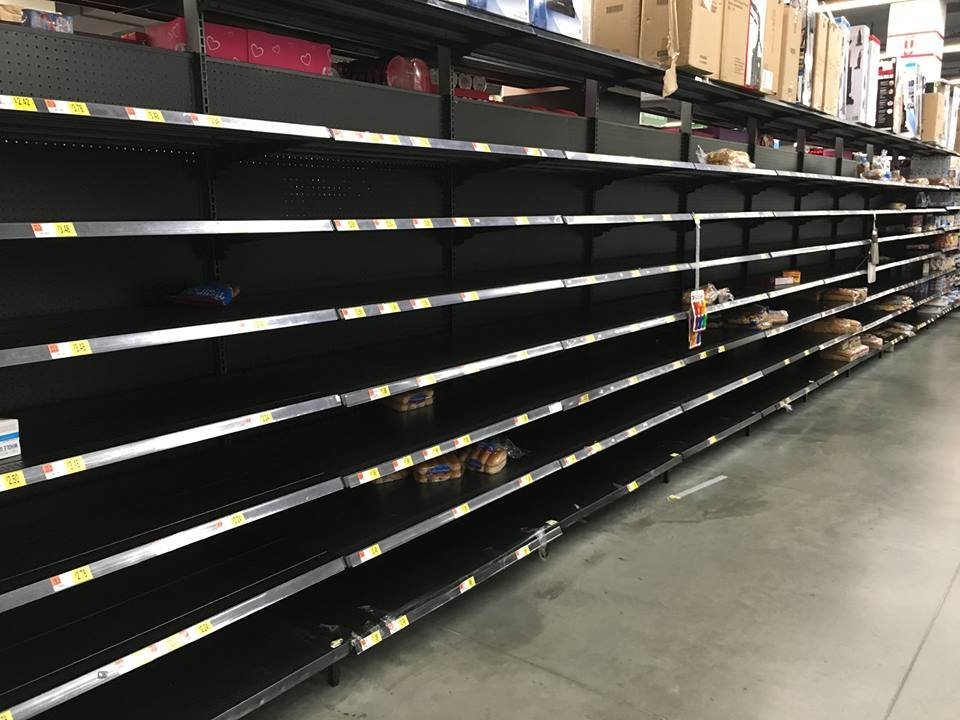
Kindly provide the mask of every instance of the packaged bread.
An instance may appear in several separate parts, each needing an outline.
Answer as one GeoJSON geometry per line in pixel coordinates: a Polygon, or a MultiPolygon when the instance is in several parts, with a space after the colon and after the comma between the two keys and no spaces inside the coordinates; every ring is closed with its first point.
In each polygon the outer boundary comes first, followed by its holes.
{"type": "Polygon", "coordinates": [[[463,466],[458,456],[453,453],[447,453],[415,466],[413,470],[414,476],[418,483],[427,483],[442,482],[463,477],[463,466]]]}
{"type": "Polygon", "coordinates": [[[880,168],[869,168],[861,171],[861,178],[871,180],[879,180],[883,179],[884,171],[880,168]]]}
{"type": "Polygon", "coordinates": [[[686,290],[682,296],[682,302],[684,306],[689,306],[690,302],[691,294],[694,290],[702,290],[704,293],[704,298],[707,305],[711,305],[720,302],[727,302],[735,298],[728,288],[718,288],[710,283],[691,290],[686,290]]]}
{"type": "Polygon", "coordinates": [[[869,353],[871,349],[867,346],[859,343],[846,349],[830,348],[821,352],[821,357],[826,360],[832,360],[846,362],[850,362],[863,356],[869,353]]]}
{"type": "Polygon", "coordinates": [[[721,149],[705,153],[702,158],[707,164],[720,165],[731,167],[750,168],[756,168],[755,164],[751,161],[748,152],[726,148],[721,149]]]}
{"type": "Polygon", "coordinates": [[[859,287],[861,288],[828,288],[820,292],[819,297],[821,303],[828,305],[846,304],[852,302],[860,302],[866,299],[868,295],[867,288],[859,287]]]}
{"type": "Polygon", "coordinates": [[[901,333],[908,333],[912,334],[915,333],[915,327],[911,324],[905,322],[893,321],[888,323],[885,327],[901,333]]]}
{"type": "Polygon", "coordinates": [[[914,306],[913,299],[905,295],[897,294],[885,298],[870,307],[886,312],[891,312],[909,309],[914,306]]]}
{"type": "Polygon", "coordinates": [[[405,412],[432,405],[434,400],[434,390],[431,388],[420,388],[418,389],[387,397],[383,401],[387,406],[399,412],[405,412]]]}
{"type": "Polygon", "coordinates": [[[409,476],[410,472],[410,468],[404,468],[400,470],[386,475],[382,475],[372,482],[375,484],[383,484],[392,482],[403,479],[409,476]]]}
{"type": "Polygon", "coordinates": [[[860,322],[854,319],[830,317],[820,319],[803,326],[804,331],[812,333],[836,335],[843,335],[857,333],[862,330],[862,326],[860,322]]]}
{"type": "Polygon", "coordinates": [[[782,310],[768,310],[767,315],[767,320],[773,325],[777,325],[787,323],[789,320],[789,314],[787,310],[780,309],[782,310]]]}
{"type": "Polygon", "coordinates": [[[906,182],[909,184],[922,185],[929,185],[930,183],[929,179],[925,177],[910,177],[912,178],[907,178],[906,182]]]}
{"type": "Polygon", "coordinates": [[[756,327],[767,322],[768,309],[765,306],[757,304],[758,305],[750,305],[731,311],[724,313],[724,324],[731,326],[739,326],[756,327]]]}
{"type": "Polygon", "coordinates": [[[862,343],[869,348],[878,350],[883,348],[883,340],[875,335],[870,333],[865,333],[859,336],[862,343]]]}
{"type": "Polygon", "coordinates": [[[887,209],[899,211],[903,211],[907,208],[907,204],[903,202],[891,202],[887,204],[887,209]]]}
{"type": "Polygon", "coordinates": [[[499,472],[507,464],[508,456],[506,448],[494,442],[482,441],[460,451],[460,459],[466,470],[491,474],[499,472]]]}

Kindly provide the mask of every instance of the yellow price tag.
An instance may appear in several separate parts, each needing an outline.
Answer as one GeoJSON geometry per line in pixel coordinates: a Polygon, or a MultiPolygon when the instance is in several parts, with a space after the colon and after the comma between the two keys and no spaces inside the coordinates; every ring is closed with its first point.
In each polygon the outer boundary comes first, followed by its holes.
{"type": "Polygon", "coordinates": [[[425,148],[431,148],[431,142],[429,138],[423,137],[415,136],[411,138],[414,144],[414,145],[425,148]]]}
{"type": "Polygon", "coordinates": [[[423,459],[431,459],[440,456],[442,453],[442,448],[438,445],[422,451],[423,459]]]}
{"type": "Polygon", "coordinates": [[[718,442],[718,440],[717,436],[711,436],[708,440],[708,445],[712,445],[718,442]]]}
{"type": "Polygon", "coordinates": [[[392,219],[378,219],[374,221],[374,226],[379,230],[397,230],[397,225],[396,220],[392,219]]]}
{"type": "Polygon", "coordinates": [[[636,426],[629,428],[626,432],[628,437],[634,437],[639,432],[638,428],[636,426]]]}
{"type": "Polygon", "coordinates": [[[526,216],[514,216],[514,220],[517,225],[529,225],[531,220],[526,216]]]}
{"type": "Polygon", "coordinates": [[[12,106],[14,110],[36,112],[37,108],[34,100],[32,97],[24,96],[12,96],[12,106]]]}
{"type": "Polygon", "coordinates": [[[366,313],[364,307],[360,306],[355,307],[345,308],[341,309],[341,314],[344,319],[357,319],[366,317],[366,313]]]}
{"type": "Polygon", "coordinates": [[[469,503],[464,503],[452,509],[452,513],[455,518],[459,518],[469,513],[471,510],[469,503]]]}
{"type": "Polygon", "coordinates": [[[699,359],[702,360],[707,358],[708,357],[708,353],[705,351],[704,351],[699,354],[699,359]]]}
{"type": "Polygon", "coordinates": [[[391,396],[391,391],[389,386],[379,386],[381,387],[372,388],[368,390],[368,394],[371,400],[382,399],[391,396]]]}
{"type": "Polygon", "coordinates": [[[479,300],[479,293],[476,291],[469,291],[461,293],[461,297],[464,302],[470,302],[479,300]]]}
{"type": "Polygon", "coordinates": [[[258,415],[258,423],[261,425],[268,424],[274,422],[274,419],[271,411],[264,411],[258,415]]]}
{"type": "Polygon", "coordinates": [[[416,218],[412,221],[416,229],[433,229],[434,226],[432,218],[416,218]]]}
{"type": "Polygon", "coordinates": [[[0,713],[0,720],[15,720],[11,710],[6,710],[0,713]]]}
{"type": "Polygon", "coordinates": [[[676,361],[671,365],[674,370],[682,368],[684,366],[684,362],[682,361],[676,361]]]}
{"type": "Polygon", "coordinates": [[[378,644],[382,641],[382,634],[379,629],[360,639],[361,650],[366,650],[378,644]]]}
{"type": "Polygon", "coordinates": [[[67,474],[71,474],[85,471],[86,467],[85,462],[82,456],[73,456],[75,457],[68,458],[63,461],[65,470],[67,474]]]}
{"type": "Polygon", "coordinates": [[[75,584],[81,584],[92,580],[94,576],[91,568],[88,564],[70,571],[71,578],[75,584]]]}
{"type": "Polygon", "coordinates": [[[243,512],[237,512],[230,516],[228,521],[232,526],[236,527],[243,524],[247,521],[243,512]]]}
{"type": "Polygon", "coordinates": [[[0,492],[25,486],[27,483],[23,471],[14,471],[0,475],[0,492]]]}
{"type": "Polygon", "coordinates": [[[431,302],[429,298],[417,298],[410,301],[412,308],[415,309],[427,309],[431,307],[431,302]]]}
{"type": "Polygon", "coordinates": [[[595,442],[595,443],[591,445],[591,451],[595,453],[600,452],[604,449],[603,445],[599,442],[595,442]]]}
{"type": "Polygon", "coordinates": [[[151,122],[157,122],[162,123],[166,121],[161,111],[154,109],[145,109],[144,111],[146,119],[151,122]]]}
{"type": "Polygon", "coordinates": [[[788,358],[784,360],[784,364],[785,366],[790,364],[792,359],[788,358]]]}
{"type": "Polygon", "coordinates": [[[579,404],[584,404],[590,401],[590,397],[589,393],[585,393],[580,396],[579,400],[579,404]]]}
{"type": "Polygon", "coordinates": [[[395,620],[387,622],[387,626],[391,634],[393,634],[408,627],[410,623],[407,615],[403,615],[395,620]]]}
{"type": "Polygon", "coordinates": [[[379,469],[374,467],[358,473],[358,479],[361,484],[375,480],[380,478],[380,474],[379,469]]]}
{"type": "Polygon", "coordinates": [[[517,480],[519,487],[523,487],[530,484],[534,482],[533,475],[528,473],[517,480]]]}
{"type": "Polygon", "coordinates": [[[466,434],[454,439],[454,443],[455,447],[460,448],[465,446],[471,444],[471,436],[468,434],[466,434]]]}
{"type": "Polygon", "coordinates": [[[169,637],[164,640],[168,653],[179,649],[183,645],[184,639],[181,633],[178,633],[169,637]]]}
{"type": "Polygon", "coordinates": [[[71,222],[57,222],[52,224],[53,231],[52,236],[57,237],[77,237],[77,232],[73,223],[71,222]]]}
{"type": "Polygon", "coordinates": [[[467,578],[467,579],[460,583],[459,587],[461,594],[471,589],[476,586],[476,581],[473,575],[467,578]]]}
{"type": "Polygon", "coordinates": [[[708,400],[712,400],[715,399],[716,396],[714,392],[708,392],[706,396],[708,400]]]}
{"type": "Polygon", "coordinates": [[[212,115],[207,115],[206,117],[208,124],[212,127],[222,127],[222,119],[220,116],[212,115]]]}
{"type": "Polygon", "coordinates": [[[637,490],[639,486],[638,482],[635,480],[631,482],[626,486],[627,491],[632,493],[633,492],[637,490]]]}
{"type": "Polygon", "coordinates": [[[411,467],[414,463],[412,456],[408,455],[391,461],[395,471],[399,471],[403,469],[411,467]]]}
{"type": "Polygon", "coordinates": [[[89,108],[85,102],[75,101],[70,101],[66,103],[67,110],[70,114],[84,116],[90,116],[89,108]]]}
{"type": "Polygon", "coordinates": [[[726,351],[726,349],[725,345],[720,345],[718,348],[718,353],[722,353],[726,351]]]}
{"type": "Polygon", "coordinates": [[[474,150],[478,152],[482,152],[487,153],[491,152],[489,144],[480,142],[472,143],[474,150]]]}
{"type": "Polygon", "coordinates": [[[208,633],[213,630],[213,625],[210,620],[206,620],[196,625],[194,629],[198,635],[204,635],[208,633]]]}
{"type": "Polygon", "coordinates": [[[515,550],[515,556],[517,560],[521,560],[531,554],[531,550],[529,544],[515,550]]]}
{"type": "Polygon", "coordinates": [[[390,302],[386,303],[379,304],[379,309],[382,314],[390,314],[400,312],[401,308],[397,302],[390,302]]]}
{"type": "Polygon", "coordinates": [[[392,134],[387,134],[382,136],[383,140],[386,144],[399,145],[402,143],[398,135],[392,134]]]}
{"type": "Polygon", "coordinates": [[[572,454],[565,457],[561,463],[565,466],[575,464],[578,460],[575,454],[572,454]]]}
{"type": "Polygon", "coordinates": [[[524,413],[514,418],[514,422],[515,426],[523,425],[529,422],[529,418],[527,414],[524,413]]]}
{"type": "Polygon", "coordinates": [[[359,551],[358,556],[361,563],[362,563],[377,557],[383,553],[378,543],[373,545],[359,551]]]}
{"type": "Polygon", "coordinates": [[[454,217],[453,222],[455,227],[471,227],[471,222],[470,218],[466,217],[454,217]]]}

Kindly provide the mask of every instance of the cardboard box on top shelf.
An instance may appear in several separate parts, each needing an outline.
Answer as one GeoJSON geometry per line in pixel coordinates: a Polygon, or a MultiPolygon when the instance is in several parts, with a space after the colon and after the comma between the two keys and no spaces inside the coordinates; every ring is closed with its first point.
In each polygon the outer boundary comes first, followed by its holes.
{"type": "Polygon", "coordinates": [[[955,120],[956,124],[957,122],[958,129],[953,147],[954,152],[960,153],[960,110],[958,110],[955,120]]]}
{"type": "Polygon", "coordinates": [[[717,75],[720,69],[721,41],[717,30],[721,25],[724,12],[724,0],[647,0],[641,4],[640,58],[668,67],[670,63],[669,50],[670,44],[677,55],[677,68],[703,75],[717,75]],[[676,37],[670,42],[670,17],[674,7],[677,20],[676,37]]]}
{"type": "Polygon", "coordinates": [[[766,0],[725,0],[721,50],[720,79],[726,82],[758,90],[761,84],[764,31],[766,10],[766,0]]]}
{"type": "Polygon", "coordinates": [[[589,8],[591,0],[529,0],[529,11],[530,23],[534,26],[578,40],[582,40],[584,36],[584,20],[585,8],[589,8]]]}
{"type": "Polygon", "coordinates": [[[779,90],[780,74],[782,62],[783,24],[784,19],[783,0],[768,0],[767,4],[764,31],[761,79],[760,89],[762,93],[776,95],[779,90]]]}
{"type": "Polygon", "coordinates": [[[829,115],[836,117],[839,111],[842,67],[844,63],[843,56],[844,39],[841,27],[834,21],[828,21],[826,57],[824,77],[824,93],[822,110],[829,115]]]}
{"type": "Polygon", "coordinates": [[[786,102],[796,103],[800,101],[799,90],[799,78],[801,55],[804,27],[804,13],[802,8],[791,4],[783,6],[780,11],[782,16],[781,26],[782,30],[780,48],[780,62],[776,97],[786,102]]]}
{"type": "Polygon", "coordinates": [[[798,97],[801,104],[813,107],[813,79],[815,34],[817,13],[816,14],[817,0],[800,1],[802,29],[801,37],[800,64],[798,80],[798,97]]]}
{"type": "Polygon", "coordinates": [[[843,118],[845,105],[847,94],[847,85],[848,77],[847,70],[848,60],[851,38],[851,27],[849,22],[842,16],[835,19],[841,32],[841,50],[838,69],[839,77],[839,89],[836,115],[843,118]]]}
{"type": "Polygon", "coordinates": [[[815,17],[814,44],[812,75],[812,107],[819,110],[824,110],[824,94],[827,59],[827,50],[829,42],[829,28],[832,23],[825,13],[818,12],[815,17]]]}
{"type": "Polygon", "coordinates": [[[920,139],[925,142],[931,142],[941,146],[946,145],[946,127],[947,97],[944,92],[926,92],[922,98],[921,125],[920,139]]]}
{"type": "Polygon", "coordinates": [[[591,35],[591,43],[598,46],[633,57],[640,57],[640,33],[642,0],[594,0],[593,7],[591,35]]]}

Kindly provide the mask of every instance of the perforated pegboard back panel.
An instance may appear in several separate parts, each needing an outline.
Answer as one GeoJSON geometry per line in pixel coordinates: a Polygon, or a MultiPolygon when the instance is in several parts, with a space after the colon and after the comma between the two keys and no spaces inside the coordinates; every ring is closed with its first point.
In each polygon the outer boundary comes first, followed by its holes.
{"type": "Polygon", "coordinates": [[[589,149],[588,121],[582,117],[575,117],[478,101],[462,100],[454,103],[454,134],[457,139],[584,151],[589,149]]]}
{"type": "Polygon", "coordinates": [[[636,156],[667,160],[680,160],[681,143],[679,135],[668,134],[663,131],[643,128],[637,126],[601,121],[598,125],[597,152],[636,156]]]}
{"type": "Polygon", "coordinates": [[[226,61],[208,60],[208,74],[210,111],[219,114],[325,125],[338,128],[410,134],[436,137],[440,135],[441,108],[439,96],[394,89],[382,86],[226,61]]]}
{"type": "Polygon", "coordinates": [[[143,47],[113,39],[84,37],[0,24],[0,93],[182,110],[195,110],[196,96],[193,69],[194,55],[143,47]]]}

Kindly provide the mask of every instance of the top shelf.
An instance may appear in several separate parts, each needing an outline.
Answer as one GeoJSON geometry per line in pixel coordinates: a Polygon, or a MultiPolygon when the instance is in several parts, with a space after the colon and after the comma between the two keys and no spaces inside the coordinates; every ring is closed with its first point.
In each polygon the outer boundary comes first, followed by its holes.
{"type": "MultiPolygon", "coordinates": [[[[605,88],[619,88],[661,95],[664,71],[656,65],[485,12],[441,0],[367,0],[361,4],[339,0],[286,0],[269,4],[251,0],[207,0],[201,4],[205,16],[218,21],[261,27],[282,27],[332,41],[338,50],[357,55],[377,55],[385,49],[395,52],[433,57],[439,46],[451,49],[455,63],[509,84],[542,87],[550,85],[580,85],[586,80],[595,80],[605,88]]],[[[677,90],[669,99],[692,104],[695,121],[744,128],[748,118],[756,119],[761,132],[793,137],[799,129],[805,131],[807,142],[831,146],[840,137],[850,146],[872,146],[907,155],[956,155],[952,151],[828,115],[808,107],[793,104],[680,71],[677,90]]],[[[142,13],[145,4],[137,0],[82,0],[83,5],[142,13]]],[[[183,4],[177,0],[161,0],[147,4],[153,16],[181,15],[183,4]]]]}
{"type": "MultiPolygon", "coordinates": [[[[437,45],[446,45],[461,55],[463,63],[494,77],[541,86],[551,83],[580,83],[589,78],[608,86],[618,86],[661,95],[664,71],[656,65],[491,14],[439,0],[370,0],[361,4],[330,0],[291,0],[267,6],[255,0],[211,0],[204,5],[206,11],[229,18],[242,18],[253,22],[287,24],[347,43],[376,44],[395,49],[400,37],[409,51],[433,51],[437,45]]],[[[695,120],[743,128],[747,117],[756,117],[762,132],[793,134],[798,130],[806,130],[808,142],[832,145],[836,136],[854,144],[871,144],[908,155],[953,155],[953,152],[882,130],[837,118],[798,104],[791,104],[691,74],[679,72],[678,89],[671,99],[693,103],[695,120]]]]}

